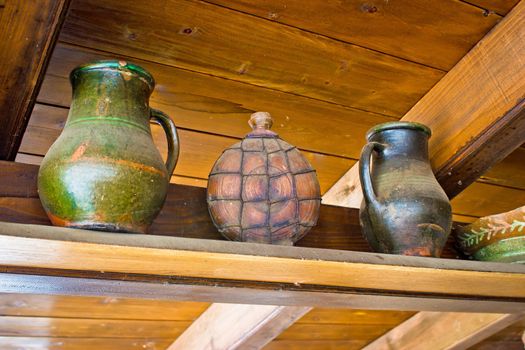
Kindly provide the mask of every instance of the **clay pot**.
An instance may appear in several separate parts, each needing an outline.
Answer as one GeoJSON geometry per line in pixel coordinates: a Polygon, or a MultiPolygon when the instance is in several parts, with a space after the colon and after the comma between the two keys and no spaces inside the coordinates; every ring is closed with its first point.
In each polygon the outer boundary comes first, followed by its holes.
{"type": "Polygon", "coordinates": [[[149,97],[154,88],[154,78],[141,67],[122,61],[99,61],[76,68],[71,72],[70,79],[73,89],[72,103],[64,130],[48,151],[41,165],[38,178],[39,195],[46,213],[54,225],[108,231],[144,233],[163,206],[170,178],[178,159],[178,140],[175,126],[168,116],[149,107],[149,97]],[[163,125],[168,141],[168,157],[165,165],[154,144],[150,128],[150,119],[163,125]]]}
{"type": "Polygon", "coordinates": [[[428,157],[428,139],[431,134],[430,129],[422,124],[406,122],[393,122],[378,125],[367,132],[368,143],[363,149],[360,160],[360,178],[364,196],[360,212],[360,219],[364,234],[373,249],[378,252],[397,254],[439,257],[445,244],[451,228],[451,206],[445,193],[435,178],[428,157]]]}
{"type": "Polygon", "coordinates": [[[316,223],[319,215],[320,201],[320,189],[315,171],[297,149],[279,138],[277,134],[269,130],[273,122],[268,113],[259,112],[252,115],[249,123],[253,130],[240,142],[225,150],[214,165],[209,176],[207,198],[211,217],[216,227],[227,239],[239,241],[290,245],[302,238],[316,223]]]}
{"type": "Polygon", "coordinates": [[[456,240],[459,250],[469,257],[476,260],[500,262],[525,263],[525,206],[505,213],[483,217],[468,225],[456,228],[456,240]]]}

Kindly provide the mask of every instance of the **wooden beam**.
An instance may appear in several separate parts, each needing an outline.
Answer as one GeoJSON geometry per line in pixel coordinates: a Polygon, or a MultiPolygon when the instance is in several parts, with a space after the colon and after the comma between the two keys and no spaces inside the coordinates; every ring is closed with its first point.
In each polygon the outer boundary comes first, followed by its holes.
{"type": "MultiPolygon", "coordinates": [[[[208,295],[207,300],[194,296],[195,301],[208,301],[220,302],[220,298],[211,297],[220,291],[217,286],[253,292],[249,297],[238,297],[234,302],[256,304],[314,306],[319,305],[329,306],[328,298],[319,298],[319,293],[336,298],[348,298],[347,302],[352,304],[352,298],[379,296],[390,298],[391,308],[415,310],[430,308],[446,299],[468,301],[465,311],[489,310],[503,312],[525,310],[525,266],[518,265],[402,256],[305,248],[143,235],[127,235],[77,230],[46,226],[0,223],[0,265],[2,273],[52,276],[119,281],[147,282],[152,288],[155,284],[178,283],[193,286],[202,286],[208,295]],[[287,291],[303,296],[300,303],[295,300],[288,300],[287,291]],[[514,309],[506,308],[502,311],[501,305],[512,305],[514,309]],[[395,297],[404,298],[395,305],[395,297]]],[[[359,308],[375,308],[384,306],[374,300],[374,304],[359,304],[359,308]]]]}
{"type": "Polygon", "coordinates": [[[9,1],[3,10],[0,22],[1,43],[0,52],[0,123],[2,127],[0,131],[0,159],[14,160],[15,158],[30,116],[52,52],[69,5],[69,0],[29,0],[25,1],[9,1]]]}
{"type": "Polygon", "coordinates": [[[302,316],[312,309],[311,307],[278,306],[266,305],[222,304],[216,303],[210,306],[167,350],[177,350],[194,349],[207,350],[222,349],[226,350],[239,349],[254,350],[262,348],[280,334],[302,316]]]}
{"type": "Polygon", "coordinates": [[[420,312],[395,328],[366,346],[363,350],[409,349],[419,348],[423,349],[448,350],[461,350],[469,348],[523,318],[523,313],[506,314],[447,313],[431,312],[420,312]]]}
{"type": "MultiPolygon", "coordinates": [[[[402,120],[420,122],[429,126],[432,130],[429,147],[431,161],[438,180],[451,198],[474,181],[488,169],[525,142],[525,134],[523,130],[525,123],[525,63],[522,59],[525,55],[525,1],[522,1],[491,31],[405,115],[402,120]]],[[[358,172],[358,165],[354,165],[323,197],[323,203],[357,208],[361,205],[362,195],[358,172]]]]}
{"type": "MultiPolygon", "coordinates": [[[[156,235],[165,235],[181,237],[220,240],[224,239],[217,231],[210,218],[207,207],[205,188],[171,184],[168,190],[168,196],[161,212],[154,222],[148,233],[156,235]]],[[[0,221],[45,225],[51,225],[41,205],[37,191],[37,180],[38,167],[33,165],[10,162],[0,161],[0,221]]],[[[369,251],[369,247],[362,235],[359,223],[358,210],[349,208],[321,205],[319,223],[299,242],[297,246],[358,251],[369,251]]],[[[443,257],[453,258],[457,256],[451,239],[445,249],[443,257]]]]}

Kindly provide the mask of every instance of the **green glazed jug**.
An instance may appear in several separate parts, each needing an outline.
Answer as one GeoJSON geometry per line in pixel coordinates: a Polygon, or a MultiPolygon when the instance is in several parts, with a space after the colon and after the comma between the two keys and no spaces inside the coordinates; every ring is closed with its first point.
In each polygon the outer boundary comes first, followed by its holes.
{"type": "Polygon", "coordinates": [[[155,84],[153,77],[144,69],[126,61],[98,61],[78,67],[71,72],[70,79],[73,90],[73,96],[68,118],[62,133],[50,148],[42,162],[38,176],[38,192],[44,208],[53,225],[105,231],[144,233],[162,208],[167,192],[169,182],[178,158],[179,147],[176,127],[167,115],[149,107],[149,99],[155,84]],[[168,156],[165,164],[154,144],[149,124],[151,119],[161,125],[166,133],[168,142],[168,156]]]}

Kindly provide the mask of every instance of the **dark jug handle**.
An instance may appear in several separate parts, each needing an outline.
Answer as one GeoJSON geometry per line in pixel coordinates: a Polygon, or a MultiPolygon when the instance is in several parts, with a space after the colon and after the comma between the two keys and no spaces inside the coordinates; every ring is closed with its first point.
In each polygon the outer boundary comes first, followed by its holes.
{"type": "Polygon", "coordinates": [[[162,126],[166,134],[168,147],[168,153],[166,163],[166,167],[168,174],[168,180],[172,175],[176,165],[178,159],[179,153],[179,140],[177,130],[173,122],[170,117],[161,111],[150,108],[150,119],[162,126]]]}
{"type": "Polygon", "coordinates": [[[371,156],[373,151],[381,151],[386,147],[382,144],[377,142],[369,142],[363,147],[360,158],[359,165],[359,173],[360,181],[364,197],[365,203],[378,207],[380,204],[374,191],[370,173],[370,162],[371,156]]]}

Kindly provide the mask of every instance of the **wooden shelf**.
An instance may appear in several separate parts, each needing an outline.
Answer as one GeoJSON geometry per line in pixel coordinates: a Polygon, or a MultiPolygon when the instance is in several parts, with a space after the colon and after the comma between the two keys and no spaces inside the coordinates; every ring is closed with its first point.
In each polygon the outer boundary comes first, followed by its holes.
{"type": "Polygon", "coordinates": [[[34,225],[0,223],[0,265],[3,273],[0,282],[0,293],[14,293],[81,295],[98,295],[160,299],[288,305],[329,306],[378,309],[501,312],[516,312],[525,310],[525,266],[517,265],[401,256],[309,248],[289,247],[160,236],[116,234],[34,225]]]}

